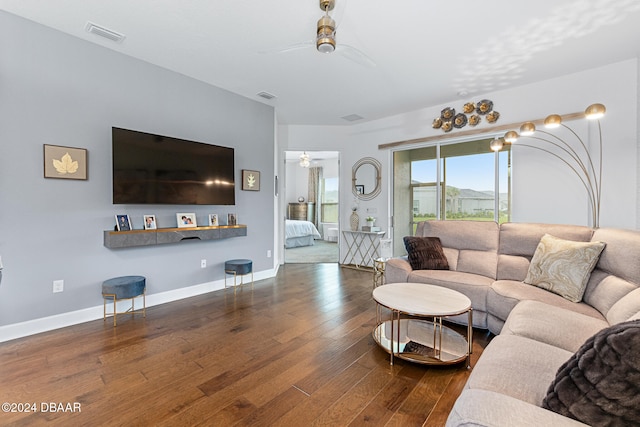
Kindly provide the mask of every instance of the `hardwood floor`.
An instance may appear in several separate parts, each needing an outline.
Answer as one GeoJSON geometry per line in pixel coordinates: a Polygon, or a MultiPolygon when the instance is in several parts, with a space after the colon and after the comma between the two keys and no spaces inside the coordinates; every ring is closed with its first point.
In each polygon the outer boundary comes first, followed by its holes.
{"type": "MultiPolygon", "coordinates": [[[[36,413],[0,413],[0,425],[73,425],[94,426],[128,425],[181,426],[185,425],[316,426],[381,425],[392,426],[442,426],[469,373],[465,366],[429,367],[398,360],[390,367],[388,354],[376,345],[371,335],[375,322],[375,304],[371,297],[372,273],[343,268],[335,264],[289,264],[282,266],[276,278],[256,282],[254,288],[245,287],[234,295],[232,290],[219,291],[147,309],[147,317],[119,316],[117,329],[109,321],[98,320],[22,339],[0,344],[0,402],[35,405],[36,413]]],[[[487,332],[475,330],[472,367],[489,340],[487,332]]]]}

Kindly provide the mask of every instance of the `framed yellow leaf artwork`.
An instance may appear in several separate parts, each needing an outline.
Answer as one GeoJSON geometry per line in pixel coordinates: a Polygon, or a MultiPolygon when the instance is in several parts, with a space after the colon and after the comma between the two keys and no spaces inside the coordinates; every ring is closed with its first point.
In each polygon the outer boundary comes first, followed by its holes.
{"type": "Polygon", "coordinates": [[[260,172],[251,170],[242,170],[242,190],[253,191],[260,191],[260,172]]]}
{"type": "Polygon", "coordinates": [[[51,178],[83,180],[88,180],[87,168],[88,159],[88,153],[86,149],[70,147],[50,145],[44,144],[44,178],[51,178]]]}

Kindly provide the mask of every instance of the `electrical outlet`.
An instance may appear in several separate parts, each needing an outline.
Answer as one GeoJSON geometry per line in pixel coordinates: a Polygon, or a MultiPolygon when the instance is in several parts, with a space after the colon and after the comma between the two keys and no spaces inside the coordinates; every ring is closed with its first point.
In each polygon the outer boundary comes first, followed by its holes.
{"type": "Polygon", "coordinates": [[[271,250],[267,250],[267,257],[270,258],[271,258],[271,250]]]}
{"type": "Polygon", "coordinates": [[[201,262],[201,268],[206,268],[207,263],[206,259],[202,259],[201,262]]]}
{"type": "Polygon", "coordinates": [[[64,288],[64,280],[56,280],[54,281],[53,282],[53,293],[56,293],[63,292],[64,288]]]}

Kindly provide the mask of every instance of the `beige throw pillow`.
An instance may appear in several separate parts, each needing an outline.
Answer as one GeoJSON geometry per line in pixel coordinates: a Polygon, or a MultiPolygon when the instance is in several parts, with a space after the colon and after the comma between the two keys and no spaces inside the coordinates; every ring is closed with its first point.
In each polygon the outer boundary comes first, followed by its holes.
{"type": "Polygon", "coordinates": [[[580,242],[564,240],[545,233],[540,241],[532,258],[527,275],[524,282],[560,295],[573,302],[581,302],[589,277],[597,262],[601,253],[605,246],[604,242],[580,242]]]}

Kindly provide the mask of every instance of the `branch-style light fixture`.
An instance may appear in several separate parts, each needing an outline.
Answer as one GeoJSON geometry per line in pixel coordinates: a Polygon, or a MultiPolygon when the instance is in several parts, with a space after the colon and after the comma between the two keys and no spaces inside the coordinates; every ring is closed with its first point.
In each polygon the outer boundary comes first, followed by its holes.
{"type": "Polygon", "coordinates": [[[300,167],[307,168],[310,166],[310,156],[305,152],[302,153],[299,158],[299,163],[300,167]]]}
{"type": "Polygon", "coordinates": [[[597,168],[586,145],[576,132],[562,122],[562,116],[555,114],[550,115],[543,121],[545,128],[551,129],[563,127],[570,131],[580,144],[582,148],[578,151],[561,138],[550,132],[537,129],[533,122],[525,122],[520,126],[519,133],[513,130],[506,132],[503,137],[493,139],[490,144],[490,148],[494,151],[500,151],[505,144],[510,144],[514,147],[527,147],[543,151],[559,159],[569,167],[581,181],[587,192],[591,209],[593,227],[599,227],[601,201],[602,169],[602,133],[599,119],[604,116],[606,109],[603,104],[591,104],[585,111],[583,117],[590,120],[596,120],[598,125],[599,149],[597,160],[597,168]],[[541,141],[560,150],[559,152],[553,151],[551,147],[546,148],[540,145],[529,145],[519,141],[521,137],[541,141]],[[547,135],[545,137],[533,136],[537,134],[547,135]]]}

